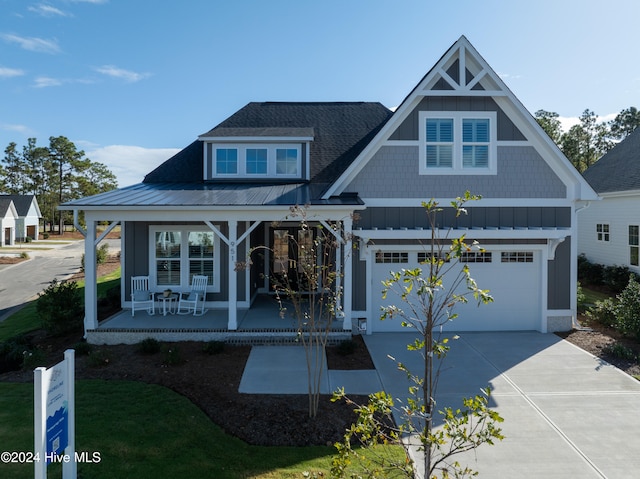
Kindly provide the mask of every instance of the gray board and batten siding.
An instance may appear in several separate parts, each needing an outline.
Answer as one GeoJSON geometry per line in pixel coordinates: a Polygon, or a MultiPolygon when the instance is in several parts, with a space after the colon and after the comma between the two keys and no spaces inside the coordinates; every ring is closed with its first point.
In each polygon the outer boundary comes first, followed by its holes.
{"type": "Polygon", "coordinates": [[[441,111],[445,112],[468,111],[485,111],[496,112],[497,116],[497,141],[526,141],[525,137],[496,103],[491,97],[427,97],[422,99],[415,109],[407,115],[405,119],[390,137],[389,140],[404,140],[417,141],[419,138],[419,111],[441,111]]]}
{"type": "MultiPolygon", "coordinates": [[[[130,277],[138,275],[149,275],[149,228],[152,223],[144,222],[124,222],[124,246],[126,251],[124,269],[126,277],[124,278],[125,300],[130,299],[130,277]]],[[[220,291],[207,294],[207,301],[228,301],[228,247],[223,241],[219,241],[219,257],[220,291]]],[[[242,270],[238,270],[238,300],[245,300],[246,292],[244,276],[246,273],[242,270]]],[[[182,226],[193,226],[202,227],[204,223],[188,223],[168,222],[158,223],[154,222],[153,225],[182,226]]],[[[246,241],[238,245],[237,256],[243,259],[246,255],[246,241]]],[[[228,227],[226,223],[220,222],[220,230],[224,235],[228,235],[228,227]]],[[[238,226],[242,230],[242,225],[238,226]]],[[[240,235],[245,231],[240,231],[240,235]]]]}

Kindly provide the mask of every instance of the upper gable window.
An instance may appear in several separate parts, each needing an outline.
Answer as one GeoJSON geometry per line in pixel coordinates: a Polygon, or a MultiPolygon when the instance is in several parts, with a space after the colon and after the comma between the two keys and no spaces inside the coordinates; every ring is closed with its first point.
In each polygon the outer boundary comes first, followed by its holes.
{"type": "Polygon", "coordinates": [[[420,128],[419,139],[420,143],[419,168],[419,174],[453,174],[460,175],[497,174],[496,124],[497,117],[495,112],[429,112],[419,113],[420,128]]]}
{"type": "Polygon", "coordinates": [[[207,162],[207,170],[206,175],[207,179],[220,178],[300,178],[302,171],[302,148],[298,145],[274,144],[249,144],[245,145],[237,144],[230,145],[226,144],[212,145],[212,150],[207,156],[212,159],[207,162]]]}

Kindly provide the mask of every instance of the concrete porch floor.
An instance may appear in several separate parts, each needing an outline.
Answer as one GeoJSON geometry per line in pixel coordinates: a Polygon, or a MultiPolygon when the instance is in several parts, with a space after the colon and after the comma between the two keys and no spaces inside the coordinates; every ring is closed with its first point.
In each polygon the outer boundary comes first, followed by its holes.
{"type": "MultiPolygon", "coordinates": [[[[209,309],[202,315],[168,313],[163,315],[162,304],[156,304],[155,314],[151,315],[144,311],[136,311],[133,317],[130,309],[126,309],[101,322],[96,330],[87,331],[87,341],[94,344],[133,344],[149,337],[165,341],[198,340],[202,341],[217,340],[257,343],[274,342],[291,342],[297,338],[298,324],[290,306],[282,315],[278,303],[274,296],[265,294],[256,297],[249,309],[239,309],[237,317],[238,327],[236,331],[228,331],[228,309],[209,309]]],[[[332,340],[337,341],[350,337],[351,330],[344,331],[342,320],[334,320],[331,329],[332,340]]]]}

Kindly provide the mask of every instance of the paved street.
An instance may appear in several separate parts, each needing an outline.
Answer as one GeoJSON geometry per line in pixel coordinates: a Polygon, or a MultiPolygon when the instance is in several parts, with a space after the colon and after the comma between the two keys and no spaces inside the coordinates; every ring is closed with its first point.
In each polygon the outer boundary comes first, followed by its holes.
{"type": "MultiPolygon", "coordinates": [[[[43,291],[54,278],[63,279],[76,272],[80,269],[82,255],[84,251],[84,241],[74,241],[69,244],[53,245],[48,244],[36,245],[46,249],[34,250],[29,252],[30,260],[14,265],[0,265],[0,321],[2,321],[16,309],[22,306],[27,302],[37,298],[38,293],[43,291]]],[[[110,246],[109,251],[111,255],[120,249],[120,240],[106,240],[110,246]]],[[[25,250],[30,249],[25,245],[25,250]]]]}

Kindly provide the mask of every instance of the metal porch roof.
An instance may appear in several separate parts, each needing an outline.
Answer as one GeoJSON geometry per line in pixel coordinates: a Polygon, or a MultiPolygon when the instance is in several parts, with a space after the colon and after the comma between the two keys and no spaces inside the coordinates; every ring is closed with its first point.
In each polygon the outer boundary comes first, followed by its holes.
{"type": "Polygon", "coordinates": [[[282,184],[209,183],[141,183],[120,189],[68,202],[61,205],[61,209],[70,210],[77,209],[82,210],[118,208],[197,207],[218,206],[222,207],[235,206],[274,206],[317,205],[354,206],[364,204],[357,196],[344,196],[323,200],[319,197],[327,185],[321,184],[312,185],[304,183],[282,184]]]}

